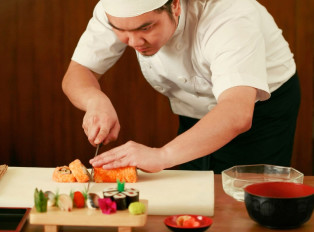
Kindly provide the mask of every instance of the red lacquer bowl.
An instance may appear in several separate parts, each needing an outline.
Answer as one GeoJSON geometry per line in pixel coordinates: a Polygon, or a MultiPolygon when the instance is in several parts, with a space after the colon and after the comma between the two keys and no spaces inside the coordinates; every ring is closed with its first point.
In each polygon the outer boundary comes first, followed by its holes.
{"type": "Polygon", "coordinates": [[[253,220],[266,227],[281,229],[297,228],[310,219],[314,208],[314,188],[308,185],[288,182],[266,182],[264,183],[259,183],[250,185],[245,188],[245,204],[249,215],[253,220]]]}
{"type": "Polygon", "coordinates": [[[164,222],[167,227],[172,231],[177,232],[184,232],[188,231],[192,232],[201,232],[206,230],[211,226],[213,222],[212,219],[206,216],[196,215],[180,214],[182,215],[175,215],[165,218],[164,222]],[[177,218],[181,216],[189,216],[193,218],[196,222],[200,222],[198,226],[181,226],[177,225],[177,218]]]}

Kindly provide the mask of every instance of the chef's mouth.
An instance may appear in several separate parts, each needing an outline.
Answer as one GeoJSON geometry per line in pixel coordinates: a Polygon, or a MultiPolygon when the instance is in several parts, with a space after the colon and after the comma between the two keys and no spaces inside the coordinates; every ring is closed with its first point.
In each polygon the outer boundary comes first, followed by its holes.
{"type": "Polygon", "coordinates": [[[145,47],[141,48],[136,48],[134,49],[141,53],[144,52],[146,52],[150,49],[148,47],[145,47]]]}
{"type": "Polygon", "coordinates": [[[140,48],[142,49],[138,48],[135,48],[135,50],[139,52],[141,55],[149,57],[155,55],[158,51],[159,50],[155,50],[151,48],[147,47],[148,48],[140,48]]]}

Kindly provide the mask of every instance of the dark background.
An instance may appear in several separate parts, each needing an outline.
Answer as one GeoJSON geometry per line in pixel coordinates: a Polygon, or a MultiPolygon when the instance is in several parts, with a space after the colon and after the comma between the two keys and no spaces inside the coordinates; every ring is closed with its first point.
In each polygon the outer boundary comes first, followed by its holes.
{"type": "MultiPolygon", "coordinates": [[[[98,1],[94,0],[0,0],[0,98],[1,102],[0,123],[0,164],[7,164],[11,166],[27,166],[50,167],[66,165],[78,157],[88,167],[88,160],[93,156],[95,149],[89,144],[81,126],[84,113],[73,107],[61,90],[61,81],[69,63],[75,47],[88,22],[92,15],[93,8],[98,1]]],[[[121,60],[101,79],[101,85],[104,91],[108,94],[117,110],[121,125],[120,138],[115,142],[102,148],[103,151],[131,140],[145,144],[149,146],[160,147],[176,136],[178,122],[176,117],[172,113],[167,99],[153,90],[142,76],[134,51],[128,48],[121,60]]],[[[301,83],[302,99],[296,134],[292,166],[309,176],[313,173],[312,129],[313,107],[313,0],[259,0],[272,14],[290,45],[296,60],[301,83]]]]}

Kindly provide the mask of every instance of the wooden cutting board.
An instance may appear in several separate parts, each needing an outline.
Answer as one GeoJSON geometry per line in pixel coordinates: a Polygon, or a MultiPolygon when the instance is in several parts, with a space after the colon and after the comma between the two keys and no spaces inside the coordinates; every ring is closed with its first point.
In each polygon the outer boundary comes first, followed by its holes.
{"type": "MultiPolygon", "coordinates": [[[[134,183],[126,183],[126,188],[134,188],[140,190],[140,199],[147,199],[149,203],[148,215],[164,215],[187,214],[195,214],[207,216],[214,216],[214,173],[211,171],[196,171],[174,170],[166,170],[156,173],[146,173],[138,170],[138,182],[134,183]]],[[[39,190],[56,192],[68,194],[72,191],[82,191],[87,187],[87,183],[57,183],[52,180],[53,168],[25,167],[8,167],[6,174],[0,180],[0,206],[5,207],[25,207],[32,208],[34,204],[34,191],[37,187],[39,190]]],[[[96,193],[102,196],[102,192],[105,188],[116,187],[116,183],[96,183],[92,182],[90,188],[90,193],[96,193]]]]}
{"type": "Polygon", "coordinates": [[[86,226],[109,227],[118,227],[119,231],[131,231],[131,227],[140,227],[145,225],[147,217],[148,201],[146,200],[139,200],[146,205],[146,213],[139,215],[134,215],[130,214],[128,210],[119,210],[115,213],[107,215],[102,213],[100,209],[93,209],[85,208],[81,209],[73,208],[73,210],[69,212],[60,210],[58,207],[48,207],[47,212],[41,213],[36,211],[34,207],[32,209],[29,216],[29,224],[41,225],[45,226],[45,232],[54,232],[58,230],[58,226],[86,226]]]}

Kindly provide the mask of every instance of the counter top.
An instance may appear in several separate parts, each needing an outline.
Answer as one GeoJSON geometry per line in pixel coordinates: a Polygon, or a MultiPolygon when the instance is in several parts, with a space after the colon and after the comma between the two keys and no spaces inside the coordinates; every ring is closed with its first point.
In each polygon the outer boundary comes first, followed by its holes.
{"type": "MultiPolygon", "coordinates": [[[[259,225],[249,218],[243,202],[238,202],[223,192],[221,175],[215,175],[215,207],[214,209],[216,215],[212,216],[213,221],[213,225],[206,231],[225,232],[274,232],[312,232],[314,228],[314,216],[312,215],[311,219],[302,226],[296,229],[286,230],[278,230],[268,229],[259,225]]],[[[132,232],[169,232],[168,228],[164,225],[163,221],[166,216],[149,215],[145,227],[133,228],[132,232]]],[[[85,231],[94,232],[98,231],[107,232],[117,232],[117,228],[87,227],[63,227],[60,229],[64,232],[76,232],[85,231]]],[[[38,226],[30,225],[27,221],[22,231],[25,232],[43,232],[43,226],[38,226]]],[[[305,176],[304,183],[309,185],[314,186],[314,176],[305,176]]]]}

